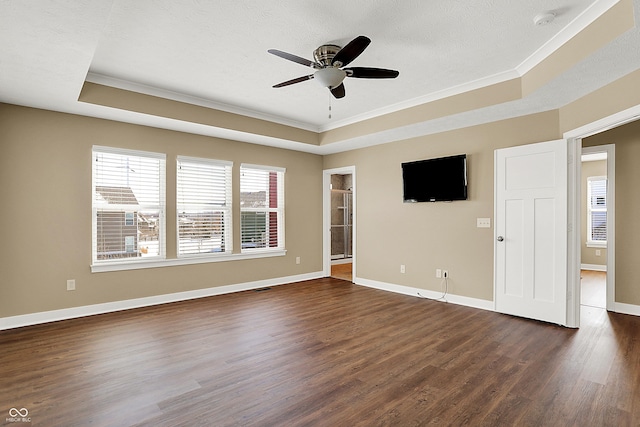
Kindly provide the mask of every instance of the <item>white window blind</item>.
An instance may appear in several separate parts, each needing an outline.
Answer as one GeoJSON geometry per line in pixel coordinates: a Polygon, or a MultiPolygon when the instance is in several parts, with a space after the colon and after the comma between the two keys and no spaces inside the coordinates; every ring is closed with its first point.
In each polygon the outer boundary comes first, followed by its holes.
{"type": "Polygon", "coordinates": [[[594,244],[606,244],[607,236],[607,181],[606,177],[589,177],[587,181],[587,233],[587,243],[594,244]]]}
{"type": "Polygon", "coordinates": [[[179,156],[177,162],[177,201],[178,255],[183,256],[201,254],[232,253],[232,163],[214,160],[194,158],[179,156]]]}
{"type": "Polygon", "coordinates": [[[241,238],[242,252],[277,250],[284,250],[284,176],[285,170],[281,168],[242,164],[240,170],[240,186],[241,238]]]}
{"type": "Polygon", "coordinates": [[[163,154],[94,146],[92,150],[92,185],[93,189],[92,208],[92,257],[94,264],[164,258],[165,250],[165,155],[163,154]]]}

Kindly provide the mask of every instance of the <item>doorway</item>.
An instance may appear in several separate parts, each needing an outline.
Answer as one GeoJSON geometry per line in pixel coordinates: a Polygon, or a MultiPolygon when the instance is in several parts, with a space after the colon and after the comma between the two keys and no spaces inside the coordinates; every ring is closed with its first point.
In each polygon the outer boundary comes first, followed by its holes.
{"type": "Polygon", "coordinates": [[[613,144],[599,146],[587,147],[582,148],[580,177],[581,181],[579,222],[581,231],[580,244],[580,305],[602,308],[614,312],[615,298],[614,264],[615,254],[614,248],[615,190],[615,148],[613,144]]]}
{"type": "Polygon", "coordinates": [[[333,169],[324,171],[323,181],[324,193],[324,213],[323,217],[324,229],[324,275],[354,282],[355,273],[355,167],[333,169]]]}
{"type": "MultiPolygon", "coordinates": [[[[602,152],[607,152],[607,215],[606,222],[607,246],[608,250],[606,264],[606,311],[618,311],[615,299],[615,199],[615,144],[611,144],[582,148],[582,139],[614,128],[636,120],[640,117],[640,105],[621,112],[565,133],[564,137],[569,144],[571,156],[576,159],[580,159],[583,154],[602,152]]],[[[581,245],[580,230],[586,226],[580,208],[582,193],[580,189],[582,162],[578,160],[570,165],[569,184],[569,191],[571,195],[569,205],[569,216],[570,226],[568,236],[570,241],[568,254],[569,262],[569,270],[567,279],[569,292],[567,302],[567,322],[569,327],[578,328],[580,324],[581,302],[581,245]]]]}
{"type": "Polygon", "coordinates": [[[581,161],[581,174],[580,217],[584,221],[580,231],[581,241],[580,305],[606,309],[607,305],[607,282],[606,278],[607,264],[607,206],[608,196],[607,185],[607,151],[595,152],[591,149],[583,149],[581,161]]]}

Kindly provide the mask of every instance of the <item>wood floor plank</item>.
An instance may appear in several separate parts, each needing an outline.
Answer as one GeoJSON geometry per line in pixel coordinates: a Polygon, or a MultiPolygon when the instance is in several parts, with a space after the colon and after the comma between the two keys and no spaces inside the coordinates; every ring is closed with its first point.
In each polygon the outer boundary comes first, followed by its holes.
{"type": "Polygon", "coordinates": [[[445,425],[496,426],[515,425],[640,426],[640,318],[611,313],[590,306],[582,309],[581,328],[576,330],[490,312],[358,286],[346,281],[328,278],[280,286],[260,292],[248,291],[0,332],[0,410],[6,415],[10,408],[28,408],[32,426],[173,426],[326,426],[445,425]]]}

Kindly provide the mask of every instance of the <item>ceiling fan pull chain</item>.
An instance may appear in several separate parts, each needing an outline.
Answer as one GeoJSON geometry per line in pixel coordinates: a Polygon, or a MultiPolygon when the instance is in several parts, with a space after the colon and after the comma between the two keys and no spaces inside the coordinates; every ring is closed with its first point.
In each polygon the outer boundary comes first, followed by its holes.
{"type": "Polygon", "coordinates": [[[328,118],[331,119],[332,117],[332,105],[331,107],[332,95],[330,91],[329,94],[329,105],[328,109],[329,111],[328,118]]]}

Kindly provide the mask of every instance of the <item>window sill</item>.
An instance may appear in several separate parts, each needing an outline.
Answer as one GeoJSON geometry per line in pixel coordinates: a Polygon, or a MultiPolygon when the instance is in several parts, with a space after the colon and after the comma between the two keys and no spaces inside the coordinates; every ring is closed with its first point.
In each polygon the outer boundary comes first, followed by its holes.
{"type": "Polygon", "coordinates": [[[591,248],[597,248],[606,249],[607,247],[607,246],[606,242],[587,242],[586,245],[586,247],[591,248]]]}
{"type": "Polygon", "coordinates": [[[286,255],[286,250],[278,250],[276,251],[270,251],[246,253],[240,253],[217,255],[214,257],[187,257],[171,259],[161,259],[144,261],[101,263],[91,265],[91,273],[133,270],[188,265],[221,262],[262,258],[283,256],[286,255]]]}

